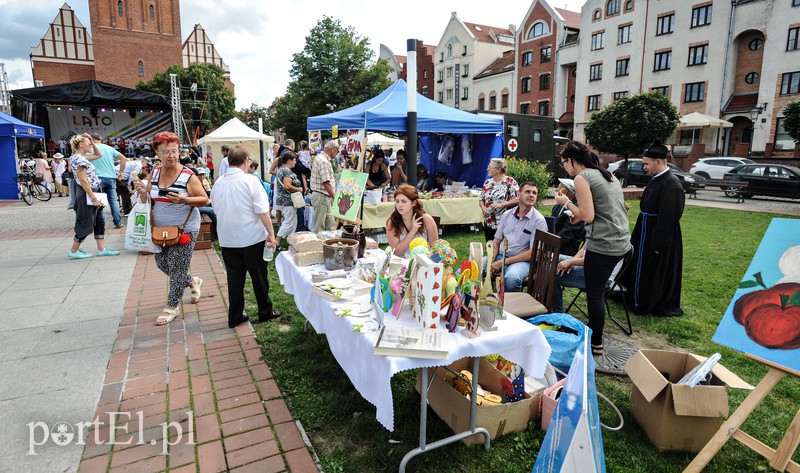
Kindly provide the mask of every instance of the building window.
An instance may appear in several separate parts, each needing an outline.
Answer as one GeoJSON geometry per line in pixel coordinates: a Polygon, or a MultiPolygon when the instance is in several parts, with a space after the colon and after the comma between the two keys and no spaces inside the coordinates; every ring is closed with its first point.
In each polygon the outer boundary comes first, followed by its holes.
{"type": "Polygon", "coordinates": [[[624,59],[616,60],[616,66],[615,75],[616,77],[625,76],[629,75],[629,67],[630,61],[629,57],[624,59]]]}
{"type": "Polygon", "coordinates": [[[631,25],[626,25],[618,28],[618,44],[623,44],[631,42],[631,25]]]}
{"type": "Polygon", "coordinates": [[[209,56],[211,53],[211,46],[207,46],[206,48],[206,52],[209,56]]]}
{"type": "Polygon", "coordinates": [[[462,67],[462,77],[467,77],[469,74],[469,64],[463,64],[462,67]]]}
{"type": "Polygon", "coordinates": [[[467,54],[467,45],[464,45],[463,48],[462,56],[468,55],[467,54]]]}
{"type": "Polygon", "coordinates": [[[651,88],[651,91],[660,93],[666,97],[670,97],[670,95],[669,86],[663,86],[661,87],[655,87],[651,88]]]}
{"type": "Polygon", "coordinates": [[[592,34],[591,39],[591,50],[598,50],[604,48],[604,31],[592,34]]]}
{"type": "Polygon", "coordinates": [[[123,16],[123,3],[121,0],[119,1],[118,2],[118,14],[119,16],[123,16]]]}
{"type": "Polygon", "coordinates": [[[519,113],[521,114],[525,114],[526,115],[530,113],[530,104],[528,103],[523,103],[525,104],[520,104],[520,109],[519,113]]]}
{"type": "Polygon", "coordinates": [[[531,51],[527,51],[522,54],[522,66],[530,66],[532,63],[532,53],[531,51]]]}
{"type": "Polygon", "coordinates": [[[508,106],[509,95],[508,93],[504,93],[501,97],[501,107],[503,108],[507,108],[508,106]]]}
{"type": "Polygon", "coordinates": [[[77,30],[77,35],[78,39],[82,39],[82,32],[81,30],[77,30]]]}
{"type": "Polygon", "coordinates": [[[428,86],[422,86],[421,89],[421,95],[426,96],[427,98],[428,94],[428,86]]]}
{"type": "Polygon", "coordinates": [[[600,109],[600,95],[592,95],[587,97],[587,103],[588,103],[587,107],[587,111],[596,111],[600,109]]]}
{"type": "Polygon", "coordinates": [[[689,53],[688,66],[690,66],[706,64],[708,60],[708,45],[689,47],[689,53]]]}
{"type": "Polygon", "coordinates": [[[590,75],[589,80],[592,81],[601,80],[602,78],[602,64],[593,64],[595,65],[590,65],[590,75]]]}
{"type": "Polygon", "coordinates": [[[792,2],[792,6],[800,6],[800,0],[793,0],[792,2]]]}
{"type": "Polygon", "coordinates": [[[465,100],[469,98],[469,91],[468,87],[463,87],[462,92],[462,99],[465,100]]]}
{"type": "Polygon", "coordinates": [[[533,39],[548,34],[548,29],[547,25],[543,22],[538,22],[532,26],[527,35],[527,39],[533,39]]]}
{"type": "Polygon", "coordinates": [[[151,5],[150,4],[149,9],[150,20],[154,20],[155,18],[155,10],[153,5],[151,5]]]}
{"type": "Polygon", "coordinates": [[[800,41],[798,41],[800,34],[800,27],[797,27],[789,29],[788,34],[787,46],[786,50],[789,51],[800,49],[800,41]]]}
{"type": "Polygon", "coordinates": [[[751,40],[748,47],[752,51],[756,51],[760,49],[763,45],[763,39],[759,38],[754,38],[756,39],[751,40]]]}
{"type": "Polygon", "coordinates": [[[613,95],[613,100],[616,101],[623,99],[628,97],[628,91],[623,91],[619,92],[615,92],[613,95]]]}
{"type": "Polygon", "coordinates": [[[144,66],[142,61],[138,61],[138,74],[140,77],[144,76],[144,66]]]}
{"type": "Polygon", "coordinates": [[[192,54],[195,50],[195,46],[194,44],[190,44],[190,52],[192,52],[192,54]]]}
{"type": "Polygon", "coordinates": [[[782,75],[781,90],[781,95],[787,95],[796,94],[800,93],[800,71],[795,72],[785,73],[782,75]]]}
{"type": "Polygon", "coordinates": [[[538,107],[538,115],[543,116],[548,116],[550,115],[549,110],[549,101],[546,100],[544,101],[539,102],[538,107]]]}
{"type": "Polygon", "coordinates": [[[705,82],[697,82],[695,83],[687,83],[685,87],[685,91],[684,100],[685,103],[696,102],[700,102],[704,101],[704,94],[705,82]]]}
{"type": "Polygon", "coordinates": [[[707,5],[693,8],[692,13],[691,26],[692,28],[711,24],[712,16],[712,5],[707,5]]]}
{"type": "Polygon", "coordinates": [[[745,82],[748,84],[752,84],[756,83],[759,79],[759,74],[756,72],[751,72],[747,74],[745,78],[745,82]]]}
{"type": "Polygon", "coordinates": [[[496,105],[496,95],[491,95],[493,96],[490,96],[489,106],[489,110],[496,110],[497,106],[496,105]]]}
{"type": "Polygon", "coordinates": [[[58,27],[55,28],[56,33],[56,37],[60,37],[61,36],[60,32],[60,28],[58,27]]]}
{"type": "Polygon", "coordinates": [[[539,90],[549,90],[550,88],[550,75],[551,74],[547,73],[539,76],[539,90]]]}
{"type": "Polygon", "coordinates": [[[439,93],[438,91],[438,100],[440,103],[444,101],[443,100],[444,93],[440,91],[439,93]]]}
{"type": "Polygon", "coordinates": [[[452,44],[448,44],[446,47],[447,53],[447,57],[452,57],[452,44]]]}
{"type": "MultiPolygon", "coordinates": [[[[779,118],[777,119],[774,145],[774,149],[785,150],[791,150],[795,148],[795,143],[793,139],[789,136],[788,132],[784,129],[785,118],[779,118]]],[[[795,0],[795,4],[800,4],[800,0],[795,0]]]]}
{"type": "Polygon", "coordinates": [[[446,90],[446,98],[448,101],[453,100],[453,89],[449,88],[447,89],[446,90]]]}
{"type": "Polygon", "coordinates": [[[443,80],[444,71],[443,70],[439,70],[438,73],[438,82],[442,82],[443,80]]]}
{"type": "Polygon", "coordinates": [[[526,92],[530,92],[531,86],[531,78],[529,77],[524,77],[526,78],[522,78],[521,85],[521,92],[526,93],[526,92]]]}
{"type": "Polygon", "coordinates": [[[669,34],[673,32],[674,28],[674,23],[675,15],[673,14],[662,16],[657,18],[657,26],[656,35],[660,35],[669,34]]]}
{"type": "Polygon", "coordinates": [[[572,94],[570,97],[570,103],[575,103],[575,94],[572,94]]]}
{"type": "Polygon", "coordinates": [[[485,110],[485,98],[479,98],[478,101],[478,109],[481,110],[485,110]]]}
{"type": "Polygon", "coordinates": [[[593,18],[592,16],[593,22],[599,21],[601,18],[602,14],[600,9],[596,9],[593,13],[593,18]]]}
{"type": "Polygon", "coordinates": [[[453,76],[453,68],[452,66],[446,68],[446,77],[447,79],[451,79],[453,76]]]}
{"type": "Polygon", "coordinates": [[[608,0],[606,6],[606,16],[608,16],[615,15],[619,13],[619,0],[608,0]]]}
{"type": "Polygon", "coordinates": [[[444,52],[441,52],[440,55],[440,62],[443,62],[444,58],[444,52]]]}
{"type": "Polygon", "coordinates": [[[547,46],[542,48],[541,47],[540,56],[540,61],[541,63],[550,62],[551,60],[552,48],[551,46],[547,46]]]}
{"type": "Polygon", "coordinates": [[[625,12],[632,11],[634,7],[634,0],[627,0],[625,4],[625,12]]]}
{"type": "Polygon", "coordinates": [[[671,66],[671,51],[665,51],[656,53],[655,52],[654,71],[670,70],[671,66]]]}
{"type": "Polygon", "coordinates": [[[423,79],[427,79],[427,70],[423,70],[423,79]]]}

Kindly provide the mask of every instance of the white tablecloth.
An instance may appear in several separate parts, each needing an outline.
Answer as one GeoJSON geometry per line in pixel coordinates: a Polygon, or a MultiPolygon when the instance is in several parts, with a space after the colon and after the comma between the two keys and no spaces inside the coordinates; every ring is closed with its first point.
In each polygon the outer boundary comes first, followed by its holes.
{"type": "MultiPolygon", "coordinates": [[[[529,375],[538,378],[543,377],[545,367],[550,354],[550,346],[538,328],[512,315],[505,320],[496,321],[497,331],[485,332],[481,329],[479,338],[470,339],[458,333],[450,334],[450,357],[446,360],[436,360],[373,355],[373,350],[378,334],[353,332],[353,326],[364,318],[337,317],[332,307],[333,303],[312,292],[310,272],[314,269],[324,269],[323,265],[300,267],[296,265],[288,252],[281,252],[276,259],[276,266],[280,280],[286,292],[293,295],[298,308],[317,332],[326,335],[332,353],[359,393],[377,409],[376,419],[390,431],[394,430],[393,404],[390,379],[393,375],[401,371],[423,367],[444,366],[462,358],[498,353],[507,359],[522,366],[529,375]]],[[[408,309],[404,308],[398,319],[388,314],[386,324],[415,325],[408,309]]],[[[367,302],[370,296],[361,296],[367,302]]]]}

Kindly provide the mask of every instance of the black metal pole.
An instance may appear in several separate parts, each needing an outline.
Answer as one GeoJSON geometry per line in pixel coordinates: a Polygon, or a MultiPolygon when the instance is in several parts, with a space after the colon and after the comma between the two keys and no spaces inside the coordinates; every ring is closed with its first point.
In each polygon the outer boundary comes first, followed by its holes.
{"type": "Polygon", "coordinates": [[[416,176],[418,143],[417,134],[417,102],[416,98],[417,80],[417,43],[416,39],[407,39],[407,102],[408,106],[407,117],[407,169],[408,183],[415,187],[417,183],[417,174],[416,176]]]}

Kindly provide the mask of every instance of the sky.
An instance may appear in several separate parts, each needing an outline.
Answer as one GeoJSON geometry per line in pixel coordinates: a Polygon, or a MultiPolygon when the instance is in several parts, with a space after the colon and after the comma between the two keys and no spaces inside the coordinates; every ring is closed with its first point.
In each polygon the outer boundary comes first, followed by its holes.
{"type": "MultiPolygon", "coordinates": [[[[408,0],[400,2],[368,2],[364,0],[284,0],[280,2],[259,0],[181,0],[182,42],[198,22],[203,26],[224,61],[230,66],[232,79],[235,85],[237,110],[248,106],[252,103],[268,107],[274,99],[284,94],[289,83],[292,55],[303,50],[306,37],[315,24],[325,16],[340,20],[343,26],[352,26],[359,36],[368,38],[376,60],[380,44],[386,44],[395,54],[406,55],[406,40],[410,38],[420,39],[426,44],[437,46],[454,10],[462,21],[506,28],[511,24],[519,26],[531,4],[518,0],[465,0],[458,2],[441,2],[426,0],[408,0]]],[[[33,86],[29,56],[32,47],[36,46],[65,0],[0,0],[0,63],[5,63],[10,90],[33,86]]],[[[89,29],[88,0],[73,0],[67,2],[75,11],[79,20],[89,29]]],[[[584,0],[552,0],[550,5],[579,12],[584,0]]]]}

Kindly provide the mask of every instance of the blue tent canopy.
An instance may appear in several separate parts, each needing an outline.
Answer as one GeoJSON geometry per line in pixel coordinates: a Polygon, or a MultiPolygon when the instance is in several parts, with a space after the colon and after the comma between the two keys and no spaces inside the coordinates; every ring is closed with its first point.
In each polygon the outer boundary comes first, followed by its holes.
{"type": "Polygon", "coordinates": [[[33,125],[18,119],[4,112],[0,111],[0,136],[16,138],[25,138],[44,139],[44,131],[42,127],[33,125]]]}
{"type": "MultiPolygon", "coordinates": [[[[337,124],[340,129],[364,129],[402,134],[407,132],[407,85],[405,81],[398,80],[379,95],[355,106],[328,114],[308,118],[307,130],[326,130],[337,124]]],[[[503,132],[503,118],[477,115],[440,104],[417,93],[417,133],[454,133],[495,134],[503,132]]]]}

